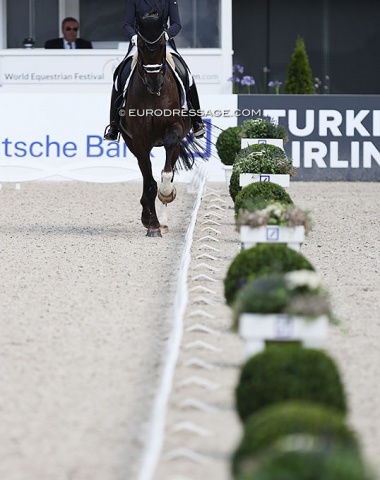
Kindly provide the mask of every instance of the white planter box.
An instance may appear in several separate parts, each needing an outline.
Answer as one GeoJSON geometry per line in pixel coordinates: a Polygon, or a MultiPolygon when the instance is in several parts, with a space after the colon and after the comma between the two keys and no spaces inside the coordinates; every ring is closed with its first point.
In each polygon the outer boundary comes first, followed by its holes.
{"type": "Polygon", "coordinates": [[[223,165],[222,169],[223,168],[225,172],[226,185],[228,189],[229,188],[231,176],[232,174],[233,166],[231,165],[223,165]]]}
{"type": "Polygon", "coordinates": [[[328,318],[325,314],[312,320],[301,317],[294,317],[283,314],[258,314],[244,313],[239,316],[239,335],[244,340],[245,346],[245,353],[247,357],[254,355],[265,349],[265,342],[270,340],[275,341],[300,341],[305,348],[322,348],[326,340],[328,333],[328,318]]]}
{"type": "Polygon", "coordinates": [[[279,185],[285,188],[289,187],[290,183],[290,174],[263,174],[241,173],[240,176],[239,183],[240,187],[244,187],[252,183],[259,182],[271,182],[279,185]]]}
{"type": "Polygon", "coordinates": [[[304,226],[297,226],[293,228],[284,226],[269,225],[257,228],[253,228],[243,224],[240,228],[240,239],[242,244],[242,248],[247,249],[252,247],[259,243],[286,243],[289,248],[299,251],[305,237],[305,230],[304,226]]]}
{"type": "Polygon", "coordinates": [[[283,141],[282,139],[278,139],[266,138],[267,139],[261,138],[242,138],[241,141],[241,147],[242,149],[250,145],[255,144],[270,144],[279,147],[283,149],[283,141]]]}

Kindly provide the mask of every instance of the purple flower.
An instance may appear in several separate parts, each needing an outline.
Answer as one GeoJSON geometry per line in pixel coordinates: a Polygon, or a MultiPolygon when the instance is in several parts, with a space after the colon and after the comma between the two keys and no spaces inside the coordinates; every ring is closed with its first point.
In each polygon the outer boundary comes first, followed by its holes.
{"type": "Polygon", "coordinates": [[[236,73],[243,74],[244,72],[244,67],[238,64],[234,64],[236,65],[233,65],[233,72],[238,72],[236,73]]]}
{"type": "Polygon", "coordinates": [[[269,87],[274,88],[276,94],[279,94],[280,87],[282,84],[283,83],[277,80],[273,80],[275,81],[270,81],[268,84],[269,87]]]}
{"type": "Polygon", "coordinates": [[[255,84],[255,81],[253,77],[251,76],[245,75],[241,80],[241,84],[243,85],[250,86],[255,84]]]}
{"type": "Polygon", "coordinates": [[[250,88],[253,85],[255,85],[255,81],[253,77],[248,75],[244,75],[244,67],[238,64],[234,64],[232,70],[232,76],[227,80],[232,82],[233,86],[233,93],[241,93],[243,87],[245,87],[246,93],[251,93],[250,88]]]}

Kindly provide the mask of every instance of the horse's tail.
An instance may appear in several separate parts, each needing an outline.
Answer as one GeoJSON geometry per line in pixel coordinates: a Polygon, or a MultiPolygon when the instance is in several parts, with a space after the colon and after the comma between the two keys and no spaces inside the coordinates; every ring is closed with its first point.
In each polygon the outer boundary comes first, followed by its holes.
{"type": "Polygon", "coordinates": [[[197,158],[200,158],[206,161],[208,158],[204,151],[204,149],[197,139],[196,139],[192,133],[188,133],[181,143],[180,146],[179,158],[176,164],[178,169],[191,170],[193,167],[197,158]]]}

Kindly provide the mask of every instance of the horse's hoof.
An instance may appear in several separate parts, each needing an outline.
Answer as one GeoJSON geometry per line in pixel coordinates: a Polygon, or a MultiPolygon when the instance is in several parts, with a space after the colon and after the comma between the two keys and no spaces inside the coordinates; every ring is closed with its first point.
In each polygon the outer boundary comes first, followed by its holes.
{"type": "Polygon", "coordinates": [[[167,225],[162,225],[164,226],[160,226],[160,229],[161,233],[165,234],[168,233],[169,230],[167,225]]]}
{"type": "Polygon", "coordinates": [[[147,232],[146,236],[151,237],[162,237],[161,231],[159,227],[158,229],[148,229],[147,232]]]}
{"type": "Polygon", "coordinates": [[[159,190],[157,195],[159,199],[163,204],[167,204],[173,202],[176,197],[176,189],[173,185],[173,189],[170,195],[163,195],[159,190]]]}

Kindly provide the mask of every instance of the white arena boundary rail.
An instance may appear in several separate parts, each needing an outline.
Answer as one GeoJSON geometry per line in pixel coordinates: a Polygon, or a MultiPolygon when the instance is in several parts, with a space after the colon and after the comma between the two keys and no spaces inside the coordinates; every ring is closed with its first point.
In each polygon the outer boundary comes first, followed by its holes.
{"type": "Polygon", "coordinates": [[[207,173],[204,168],[200,168],[195,171],[193,180],[190,186],[191,190],[197,192],[197,194],[185,240],[185,244],[180,263],[178,284],[173,307],[171,332],[168,340],[163,370],[159,388],[155,400],[152,412],[150,428],[147,437],[147,441],[143,455],[140,473],[138,480],[152,480],[154,475],[161,452],[164,438],[164,431],[168,404],[173,382],[173,379],[181,344],[183,333],[183,321],[188,298],[188,290],[187,281],[190,262],[190,253],[197,216],[204,192],[207,179],[207,173]]]}

